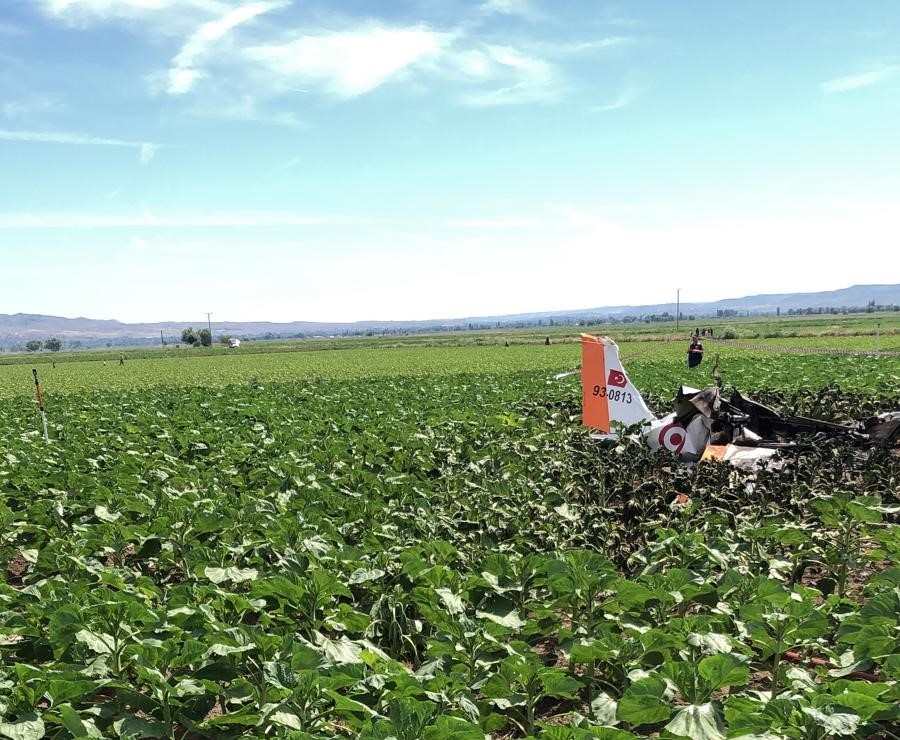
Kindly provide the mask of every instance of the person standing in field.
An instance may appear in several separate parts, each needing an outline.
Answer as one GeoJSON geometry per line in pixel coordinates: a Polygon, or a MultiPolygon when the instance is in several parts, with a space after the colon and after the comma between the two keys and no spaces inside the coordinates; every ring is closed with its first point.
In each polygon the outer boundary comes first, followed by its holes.
{"type": "Polygon", "coordinates": [[[688,367],[693,368],[697,366],[701,363],[703,355],[703,347],[698,335],[692,338],[692,342],[688,351],[688,367]]]}
{"type": "Polygon", "coordinates": [[[125,363],[125,357],[123,352],[119,352],[119,365],[124,367],[125,363]]]}

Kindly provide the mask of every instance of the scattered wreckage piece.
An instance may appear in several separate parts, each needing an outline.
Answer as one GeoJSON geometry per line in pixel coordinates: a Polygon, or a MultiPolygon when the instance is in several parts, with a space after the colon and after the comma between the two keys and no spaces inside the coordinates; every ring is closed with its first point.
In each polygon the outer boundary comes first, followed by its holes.
{"type": "Polygon", "coordinates": [[[583,424],[597,430],[593,437],[600,440],[618,439],[623,429],[638,427],[641,438],[653,450],[664,449],[674,454],[683,462],[717,459],[747,469],[754,469],[762,462],[770,461],[779,449],[796,448],[805,435],[841,436],[854,444],[864,446],[875,445],[894,446],[900,443],[900,412],[887,413],[864,420],[838,423],[797,415],[785,415],[734,390],[728,399],[723,399],[719,385],[697,390],[683,385],[677,393],[671,414],[659,419],[649,409],[640,393],[628,378],[620,359],[618,347],[611,338],[582,334],[582,379],[583,424]]]}

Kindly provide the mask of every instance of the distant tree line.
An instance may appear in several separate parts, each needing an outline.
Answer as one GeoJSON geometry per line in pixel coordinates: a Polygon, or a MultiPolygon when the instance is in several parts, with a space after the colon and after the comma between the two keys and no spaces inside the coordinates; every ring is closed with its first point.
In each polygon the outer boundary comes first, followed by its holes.
{"type": "Polygon", "coordinates": [[[895,312],[900,311],[900,305],[894,304],[877,304],[873,300],[864,307],[811,307],[792,309],[787,310],[787,315],[792,316],[833,314],[831,315],[884,312],[895,312]]]}

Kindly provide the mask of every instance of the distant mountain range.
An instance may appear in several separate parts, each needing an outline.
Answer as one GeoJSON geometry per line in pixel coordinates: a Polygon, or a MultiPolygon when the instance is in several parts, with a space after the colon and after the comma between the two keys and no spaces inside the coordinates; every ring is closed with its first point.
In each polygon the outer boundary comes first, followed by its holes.
{"type": "MultiPolygon", "coordinates": [[[[310,322],[212,322],[214,334],[226,333],[242,337],[326,336],[382,332],[446,330],[519,326],[551,322],[564,324],[582,321],[621,320],[626,317],[640,318],[665,314],[674,315],[676,307],[674,302],[664,304],[607,306],[574,310],[412,321],[310,322]]],[[[19,313],[15,314],[0,314],[0,346],[20,347],[29,340],[59,337],[68,347],[77,341],[85,346],[159,343],[161,334],[169,341],[179,341],[181,330],[190,325],[202,329],[203,322],[124,323],[114,320],[71,318],[19,313]]],[[[859,308],[873,303],[880,305],[900,305],[900,284],[885,285],[857,285],[834,291],[758,295],[701,303],[681,303],[681,315],[699,318],[715,317],[721,312],[736,312],[741,315],[774,313],[807,308],[859,308]]]]}

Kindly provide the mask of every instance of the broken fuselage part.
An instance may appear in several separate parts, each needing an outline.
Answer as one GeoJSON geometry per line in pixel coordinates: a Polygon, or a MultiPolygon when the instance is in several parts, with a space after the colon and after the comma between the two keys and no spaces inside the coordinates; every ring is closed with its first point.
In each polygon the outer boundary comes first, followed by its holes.
{"type": "Polygon", "coordinates": [[[723,399],[719,386],[698,389],[682,386],[677,393],[671,414],[659,419],[650,410],[622,366],[617,344],[610,338],[582,335],[582,370],[583,423],[597,430],[596,439],[618,439],[625,429],[635,429],[652,450],[666,449],[685,463],[714,458],[747,467],[772,456],[777,449],[796,445],[794,438],[804,435],[842,436],[855,443],[892,446],[900,443],[900,412],[893,412],[864,420],[838,423],[803,416],[785,415],[734,390],[728,400],[723,399]]]}

